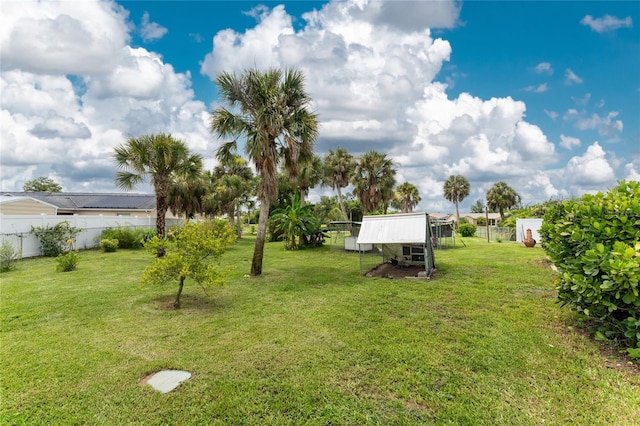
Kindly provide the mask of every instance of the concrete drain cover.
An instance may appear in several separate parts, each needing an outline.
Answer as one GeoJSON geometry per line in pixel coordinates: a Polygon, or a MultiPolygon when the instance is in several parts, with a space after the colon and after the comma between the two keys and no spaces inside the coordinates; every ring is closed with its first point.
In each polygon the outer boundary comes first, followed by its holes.
{"type": "Polygon", "coordinates": [[[176,370],[162,370],[147,376],[140,381],[141,384],[148,384],[156,390],[162,393],[168,393],[175,389],[179,384],[188,379],[193,375],[188,371],[176,370]]]}

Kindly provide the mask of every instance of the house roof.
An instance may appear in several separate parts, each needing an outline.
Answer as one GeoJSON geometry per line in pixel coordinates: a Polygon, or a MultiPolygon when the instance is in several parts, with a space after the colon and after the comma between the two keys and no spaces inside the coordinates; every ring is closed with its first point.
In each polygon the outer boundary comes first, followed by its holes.
{"type": "Polygon", "coordinates": [[[404,244],[417,243],[424,244],[427,240],[427,230],[429,226],[429,217],[427,213],[408,213],[406,214],[399,214],[372,216],[364,216],[362,222],[357,241],[357,244],[404,244]]]}
{"type": "Polygon", "coordinates": [[[448,220],[455,219],[455,215],[454,214],[446,213],[429,213],[429,216],[431,220],[439,220],[444,221],[448,220]]]}
{"type": "Polygon", "coordinates": [[[28,196],[14,196],[2,194],[0,196],[0,204],[8,204],[23,201],[33,201],[55,208],[56,206],[47,202],[28,196]]]}
{"type": "Polygon", "coordinates": [[[4,192],[2,196],[29,198],[52,205],[60,209],[71,210],[102,209],[125,210],[153,210],[156,206],[155,194],[136,194],[114,193],[109,194],[93,193],[58,193],[36,192],[4,192]]]}
{"type": "MultiPolygon", "coordinates": [[[[461,217],[465,217],[475,219],[484,218],[487,216],[491,219],[500,219],[500,214],[498,213],[492,212],[487,213],[469,213],[461,214],[461,217]]],[[[505,214],[506,217],[509,214],[505,214]]]]}

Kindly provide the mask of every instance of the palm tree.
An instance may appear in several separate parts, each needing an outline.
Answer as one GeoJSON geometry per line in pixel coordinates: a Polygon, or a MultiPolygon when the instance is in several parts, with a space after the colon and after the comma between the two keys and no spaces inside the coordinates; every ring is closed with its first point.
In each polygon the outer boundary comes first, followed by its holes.
{"type": "MultiPolygon", "coordinates": [[[[202,157],[198,154],[191,154],[183,141],[174,138],[169,134],[162,133],[157,135],[145,135],[138,138],[129,138],[125,145],[116,146],[114,158],[117,166],[124,170],[117,173],[115,181],[118,186],[126,191],[134,189],[135,185],[149,178],[156,194],[156,234],[162,238],[165,234],[165,216],[168,209],[168,197],[172,179],[177,177],[194,178],[201,172],[202,164],[202,157]]],[[[163,254],[159,251],[159,257],[163,254]]]]}
{"type": "Polygon", "coordinates": [[[371,151],[361,156],[358,161],[352,179],[356,194],[363,206],[363,215],[383,208],[385,213],[389,202],[393,197],[393,188],[395,184],[395,176],[396,172],[393,162],[385,154],[375,151],[371,151]]]}
{"type": "Polygon", "coordinates": [[[220,93],[220,99],[235,111],[222,107],[211,112],[210,130],[222,138],[233,137],[232,141],[224,143],[217,152],[218,158],[224,158],[237,151],[239,138],[244,139],[244,151],[254,164],[257,172],[261,178],[258,188],[258,198],[260,202],[260,212],[256,239],[250,275],[256,276],[261,274],[270,202],[277,196],[278,189],[277,176],[278,166],[282,163],[291,177],[297,176],[297,163],[300,158],[309,158],[318,132],[317,116],[309,110],[308,105],[311,100],[304,88],[304,76],[300,71],[273,69],[264,72],[254,69],[249,69],[240,76],[226,72],[219,74],[216,80],[220,93]]]}
{"type": "Polygon", "coordinates": [[[330,149],[324,160],[326,171],[326,179],[333,189],[337,190],[338,196],[338,200],[344,220],[348,219],[341,189],[346,187],[350,184],[350,180],[356,166],[355,158],[343,148],[339,147],[334,151],[330,149]]]}
{"type": "Polygon", "coordinates": [[[177,216],[184,214],[186,219],[193,218],[198,213],[202,212],[202,200],[206,193],[206,188],[201,175],[195,178],[179,176],[171,183],[168,195],[168,203],[170,211],[177,216]]]}
{"type": "Polygon", "coordinates": [[[456,212],[456,224],[458,227],[460,222],[459,207],[459,203],[469,195],[470,185],[467,179],[461,175],[451,175],[447,181],[445,181],[443,187],[444,197],[455,204],[456,212]]]}
{"type": "Polygon", "coordinates": [[[413,208],[418,205],[421,200],[418,189],[416,186],[408,182],[405,182],[396,188],[396,194],[401,207],[401,211],[404,213],[408,213],[412,212],[413,208]]]}
{"type": "Polygon", "coordinates": [[[519,194],[505,182],[501,181],[493,185],[486,194],[488,208],[492,210],[498,210],[503,221],[504,219],[504,209],[509,209],[519,203],[521,198],[519,194]]]}
{"type": "Polygon", "coordinates": [[[234,222],[234,218],[237,219],[236,230],[239,238],[241,234],[240,209],[242,204],[246,202],[250,195],[253,185],[253,173],[245,160],[240,155],[231,155],[220,159],[220,164],[217,165],[209,176],[212,191],[209,197],[213,201],[213,205],[217,207],[218,212],[227,214],[230,225],[233,229],[234,222]]]}
{"type": "Polygon", "coordinates": [[[292,179],[294,186],[299,189],[299,196],[301,205],[304,206],[305,204],[309,189],[313,188],[322,182],[323,174],[323,166],[321,158],[313,154],[312,158],[307,161],[299,163],[297,176],[292,179]]]}

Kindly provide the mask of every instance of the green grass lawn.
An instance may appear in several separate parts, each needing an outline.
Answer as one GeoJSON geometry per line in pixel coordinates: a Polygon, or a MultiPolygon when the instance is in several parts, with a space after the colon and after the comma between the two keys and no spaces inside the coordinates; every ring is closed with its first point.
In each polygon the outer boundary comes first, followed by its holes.
{"type": "Polygon", "coordinates": [[[152,258],[146,251],[81,252],[78,270],[66,273],[55,272],[55,260],[48,258],[22,260],[17,270],[0,275],[1,424],[95,424],[392,425],[439,424],[464,425],[635,425],[640,421],[640,376],[621,359],[608,358],[595,341],[571,329],[572,314],[556,305],[552,271],[545,267],[542,248],[528,249],[516,243],[488,244],[481,239],[465,239],[467,246],[436,252],[437,272],[432,281],[372,279],[359,276],[359,256],[325,248],[285,252],[282,243],[267,243],[263,277],[248,278],[254,240],[245,237],[222,257],[225,265],[233,267],[225,287],[211,289],[208,297],[193,283],[186,284],[180,311],[169,309],[178,285],[141,287],[140,274],[152,258]],[[145,375],[163,368],[189,370],[194,376],[167,395],[137,383],[145,375]]]}

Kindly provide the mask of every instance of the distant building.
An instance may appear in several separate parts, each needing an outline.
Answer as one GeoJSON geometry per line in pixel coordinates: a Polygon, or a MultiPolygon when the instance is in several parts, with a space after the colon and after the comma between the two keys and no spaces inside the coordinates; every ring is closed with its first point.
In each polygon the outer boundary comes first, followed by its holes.
{"type": "MultiPolygon", "coordinates": [[[[1,192],[0,197],[0,213],[15,215],[38,215],[42,214],[53,215],[93,215],[116,216],[156,216],[156,199],[154,194],[104,193],[58,193],[36,192],[1,192]]],[[[166,216],[168,218],[174,217],[169,210],[166,216]]]]}
{"type": "Polygon", "coordinates": [[[496,226],[501,219],[499,213],[466,213],[461,215],[461,218],[466,218],[470,223],[474,225],[478,225],[478,219],[487,219],[488,215],[488,226],[496,226]]]}

